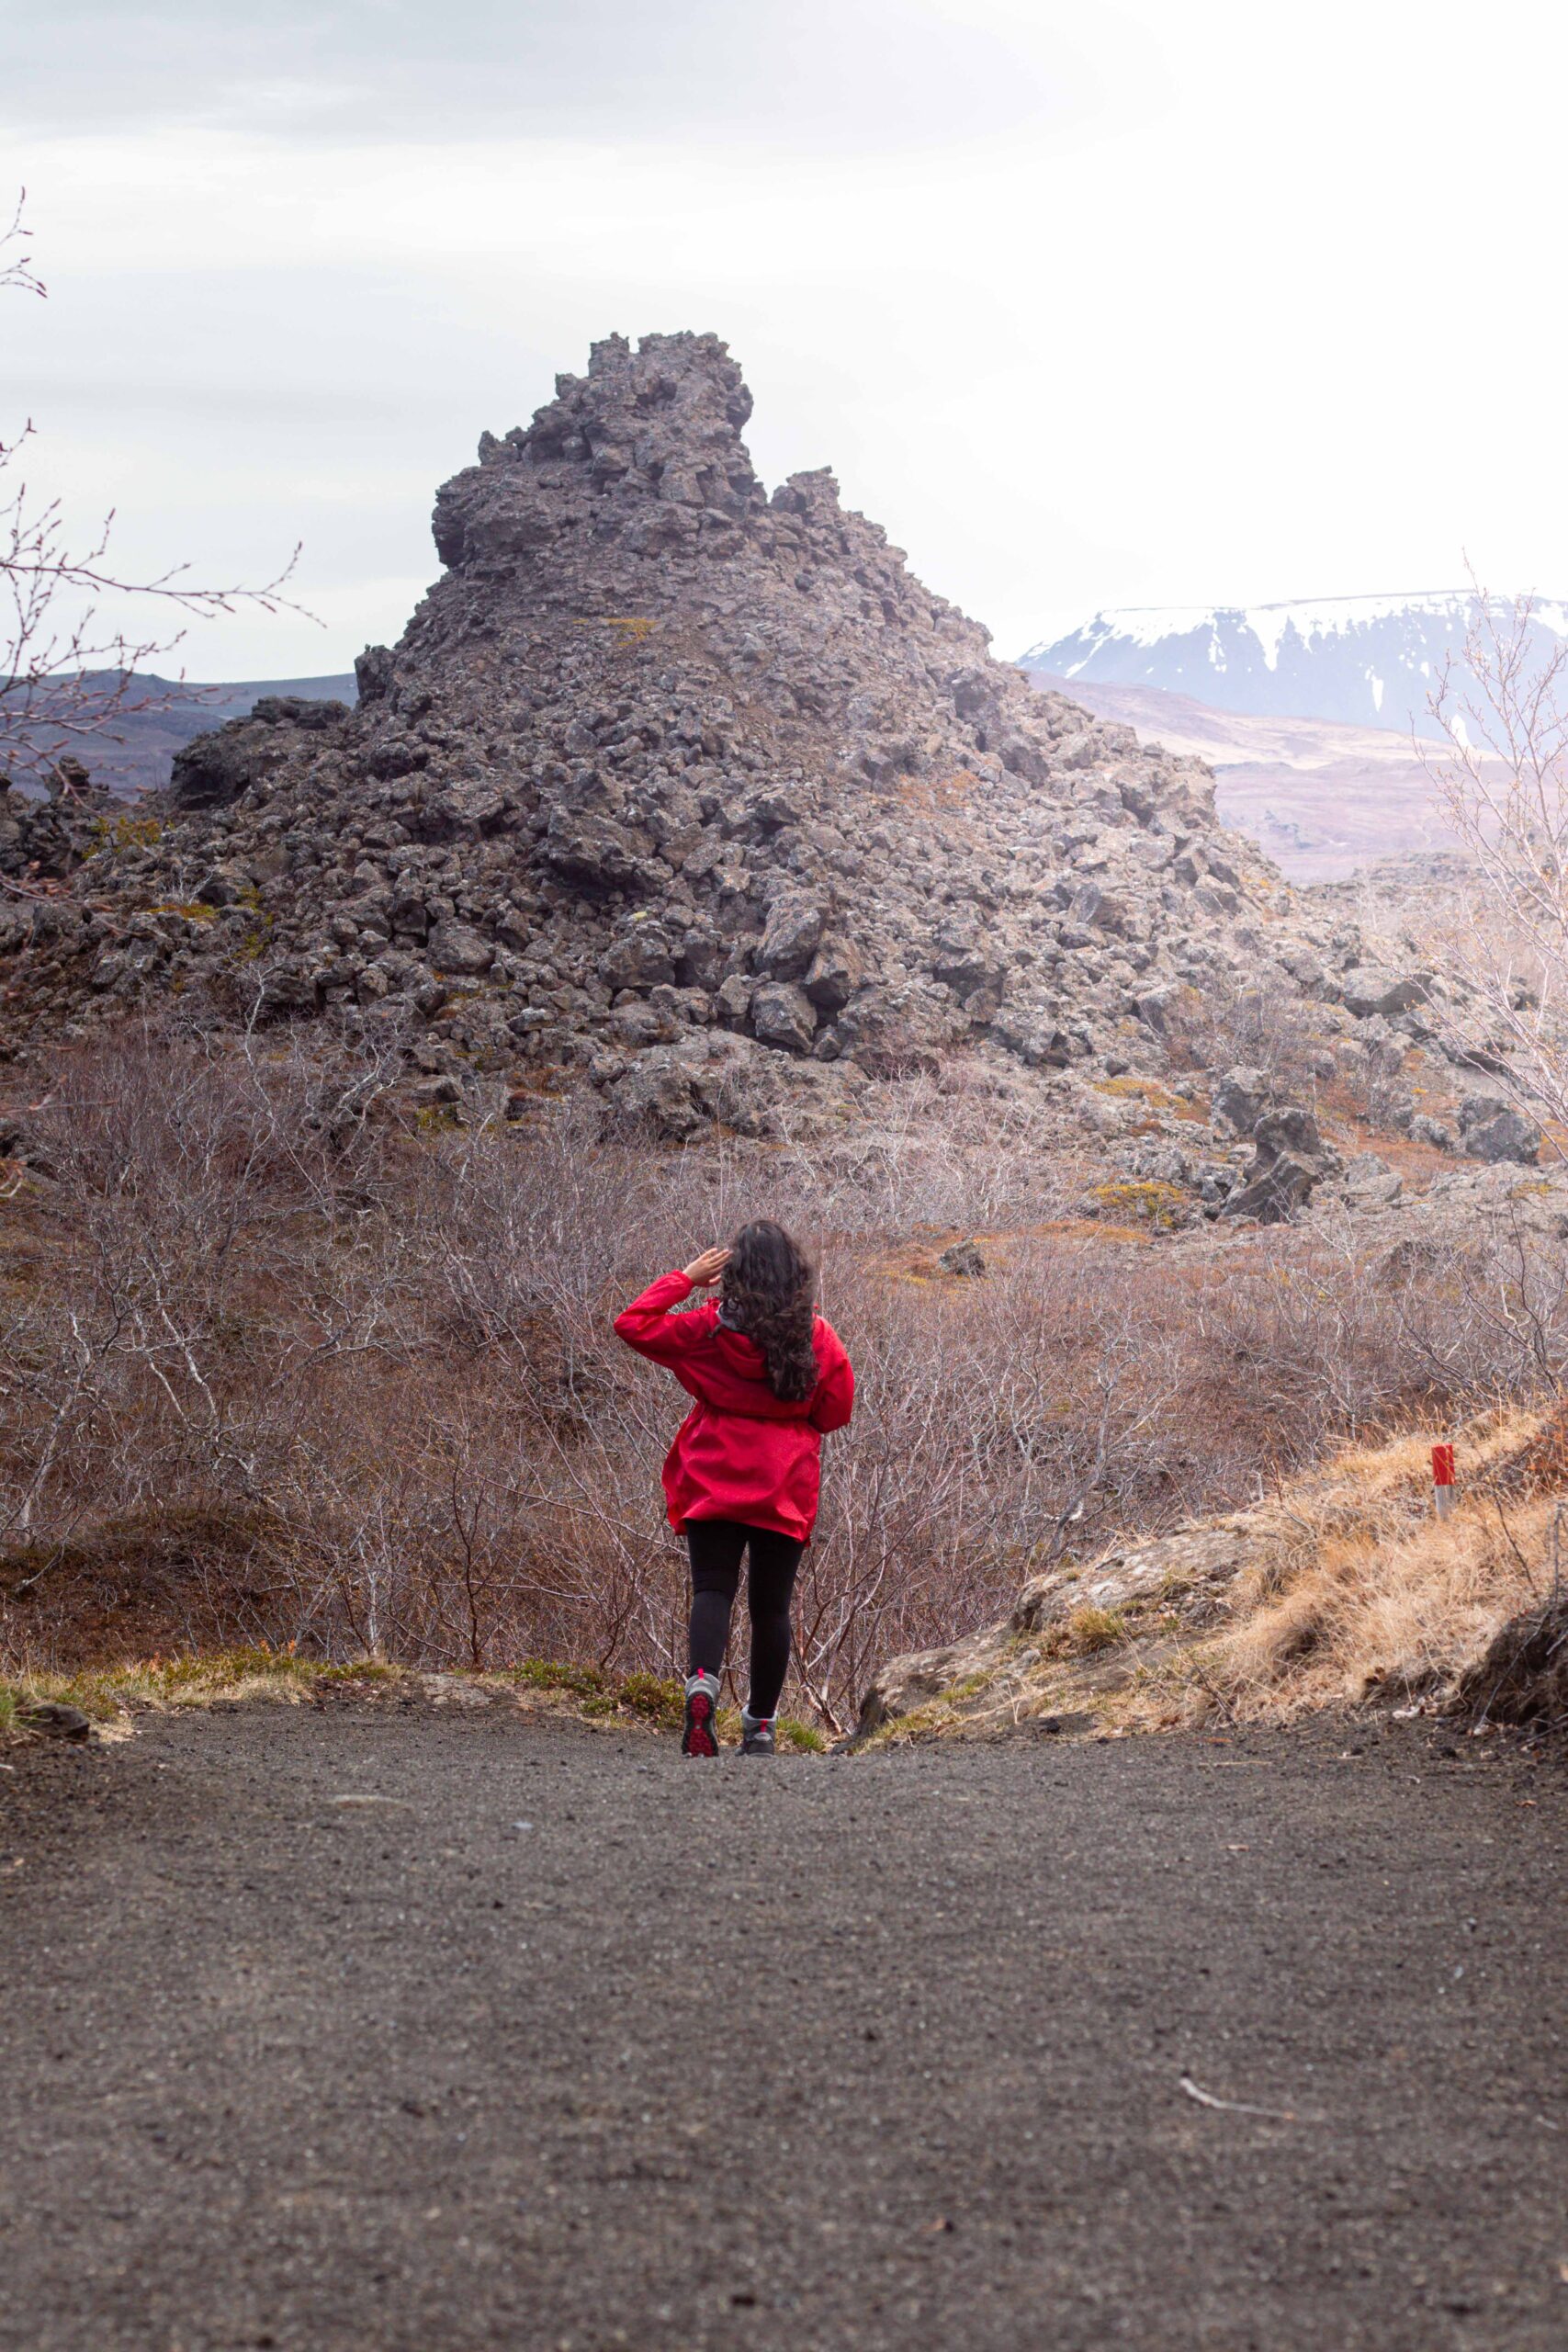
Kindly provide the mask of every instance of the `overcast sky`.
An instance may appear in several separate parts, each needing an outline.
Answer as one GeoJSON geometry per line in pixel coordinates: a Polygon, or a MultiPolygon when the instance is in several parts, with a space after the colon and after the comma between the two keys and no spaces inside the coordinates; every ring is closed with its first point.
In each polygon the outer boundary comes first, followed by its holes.
{"type": "Polygon", "coordinates": [[[1560,113],[1568,21],[1547,6],[1404,0],[261,0],[51,1],[9,23],[0,107],[0,179],[23,184],[49,303],[0,297],[0,438],[33,415],[28,476],[86,520],[111,504],[128,566],[186,558],[205,578],[261,577],[301,537],[300,593],[327,624],[238,619],[193,630],[179,656],[194,677],[284,676],[344,669],[364,642],[395,637],[435,567],[427,524],[434,485],[471,458],[479,433],[525,421],[597,335],[694,327],[726,336],[753,388],[750,450],[766,481],[827,462],[932,585],[988,624],[1004,653],[1106,606],[1266,600],[1448,585],[1470,560],[1493,584],[1568,592],[1568,482],[1558,449],[1563,352],[1560,113]]]}

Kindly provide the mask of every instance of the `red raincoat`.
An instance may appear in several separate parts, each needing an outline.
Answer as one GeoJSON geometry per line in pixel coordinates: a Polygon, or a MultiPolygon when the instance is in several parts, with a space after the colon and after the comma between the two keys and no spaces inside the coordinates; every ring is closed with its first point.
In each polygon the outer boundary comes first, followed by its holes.
{"type": "Polygon", "coordinates": [[[671,1311],[694,1287],[679,1270],[660,1278],[615,1320],[615,1333],[637,1352],[669,1368],[696,1402],[678,1431],[663,1467],[663,1484],[671,1524],[678,1530],[693,1520],[723,1519],[768,1529],[808,1544],[818,1507],[820,1436],[848,1424],[852,1411],[853,1376],[846,1351],[827,1320],[818,1317],[813,1336],[819,1376],[812,1394],[798,1403],[778,1399],[768,1385],[762,1351],[752,1339],[721,1325],[716,1299],[682,1315],[671,1311]]]}

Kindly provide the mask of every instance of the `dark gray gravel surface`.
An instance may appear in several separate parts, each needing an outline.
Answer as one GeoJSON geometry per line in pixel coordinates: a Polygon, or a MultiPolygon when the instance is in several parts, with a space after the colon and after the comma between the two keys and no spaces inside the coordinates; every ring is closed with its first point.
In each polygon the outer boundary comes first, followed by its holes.
{"type": "Polygon", "coordinates": [[[459,2347],[994,2347],[1205,2346],[1326,2352],[1568,2346],[1568,2077],[1563,2052],[1565,1791],[1561,1770],[1487,1741],[1436,1746],[1430,1727],[1077,1746],[1035,1741],[851,1759],[687,1764],[650,1736],[383,1702],[145,1720],[135,1741],[107,1750],[28,1752],[0,1779],[1,2339],[5,2346],[458,2352],[459,2347]],[[1181,2077],[1213,2096],[1268,2114],[1199,2105],[1181,2077]]]}

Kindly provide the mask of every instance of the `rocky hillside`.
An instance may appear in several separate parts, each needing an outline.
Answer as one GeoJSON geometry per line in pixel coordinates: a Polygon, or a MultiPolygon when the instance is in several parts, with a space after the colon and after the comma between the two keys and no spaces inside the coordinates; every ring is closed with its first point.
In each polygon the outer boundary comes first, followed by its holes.
{"type": "MultiPolygon", "coordinates": [[[[915,580],[880,527],[842,507],[829,472],[799,473],[767,494],[740,437],[752,404],[737,366],[715,336],[606,339],[527,427],[481,437],[478,461],[440,489],[433,526],[444,571],[397,645],[359,658],[357,707],[276,695],[181,752],[161,818],[122,820],[72,787],[39,812],[0,802],[0,939],[12,1050],[154,1001],[244,1023],[325,1022],[392,1043],[456,1116],[471,1087],[591,1084],[615,1118],[683,1135],[717,1117],[751,1133],[851,1116],[874,1090],[966,1049],[993,1083],[1127,1141],[1120,1172],[1249,1213],[1301,1199],[1333,1165],[1312,1120],[1245,1076],[1214,1126],[1191,1103],[1123,1089],[1168,1070],[1171,1020],[1192,1005],[1296,1007],[1334,1050],[1394,1070],[1422,1037],[1428,984],[1334,913],[1314,914],[1253,846],[1218,824],[1209,769],[1138,741],[988,657],[987,632],[915,580]]],[[[1189,1026],[1186,1067],[1243,1061],[1232,1036],[1189,1026]]]]}
{"type": "Polygon", "coordinates": [[[1455,844],[1435,783],[1440,754],[1416,751],[1408,732],[1295,717],[1266,717],[1218,708],[1163,688],[1059,679],[1032,669],[1030,673],[1040,690],[1067,694],[1102,718],[1132,725],[1141,741],[1200,757],[1214,768],[1217,808],[1224,824],[1256,840],[1294,884],[1346,880],[1387,858],[1446,854],[1455,844]]]}

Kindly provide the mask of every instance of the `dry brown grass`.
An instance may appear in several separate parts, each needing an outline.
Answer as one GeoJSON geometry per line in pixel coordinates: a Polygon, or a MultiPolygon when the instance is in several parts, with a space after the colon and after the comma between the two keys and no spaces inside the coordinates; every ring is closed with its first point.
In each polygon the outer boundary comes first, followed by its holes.
{"type": "Polygon", "coordinates": [[[1446,1689],[1478,1658],[1506,1620],[1540,1603],[1551,1590],[1560,1490],[1553,1476],[1541,1492],[1535,1478],[1510,1478],[1548,1424],[1545,1414],[1501,1410],[1466,1430],[1461,1448],[1468,1484],[1448,1520],[1433,1516],[1428,1444],[1415,1439],[1343,1454],[1324,1479],[1299,1482],[1259,1533],[1257,1561],[1237,1589],[1235,1622],[1209,1652],[1210,1669],[1232,1711],[1241,1718],[1284,1718],[1393,1692],[1406,1696],[1446,1689]]]}

